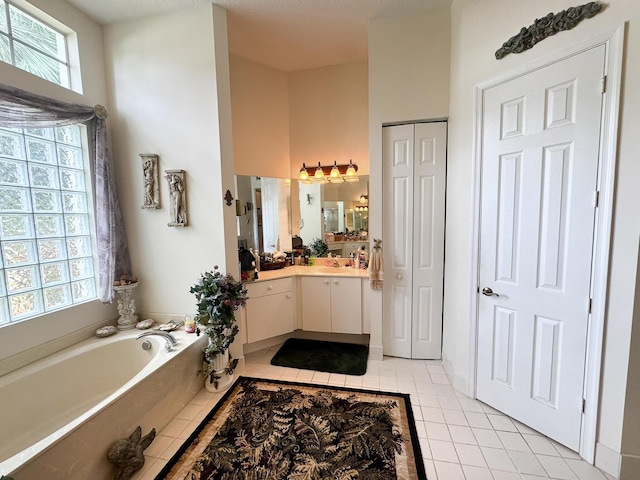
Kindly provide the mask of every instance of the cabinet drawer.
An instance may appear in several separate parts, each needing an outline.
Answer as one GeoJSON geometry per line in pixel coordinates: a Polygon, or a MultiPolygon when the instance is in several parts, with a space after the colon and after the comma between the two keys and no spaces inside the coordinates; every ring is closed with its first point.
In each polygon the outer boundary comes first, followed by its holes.
{"type": "Polygon", "coordinates": [[[253,298],[293,291],[292,290],[293,281],[291,277],[246,284],[249,298],[253,298]]]}

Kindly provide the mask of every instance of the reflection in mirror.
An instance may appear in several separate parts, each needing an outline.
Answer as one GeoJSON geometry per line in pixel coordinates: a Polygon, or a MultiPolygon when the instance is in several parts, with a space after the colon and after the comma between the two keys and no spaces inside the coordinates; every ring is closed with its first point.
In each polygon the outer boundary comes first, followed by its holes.
{"type": "Polygon", "coordinates": [[[238,246],[262,252],[286,251],[291,249],[291,213],[290,182],[286,179],[251,176],[236,176],[237,219],[237,226],[238,246]]]}
{"type": "Polygon", "coordinates": [[[331,253],[345,257],[354,252],[364,244],[368,250],[368,176],[360,176],[360,181],[355,183],[325,184],[299,184],[300,216],[300,236],[304,245],[308,245],[316,238],[325,240],[331,253]]]}

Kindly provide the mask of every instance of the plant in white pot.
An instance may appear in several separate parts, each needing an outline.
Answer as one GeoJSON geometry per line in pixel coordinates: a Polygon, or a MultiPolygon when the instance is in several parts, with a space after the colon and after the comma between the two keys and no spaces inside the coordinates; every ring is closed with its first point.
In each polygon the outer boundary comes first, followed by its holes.
{"type": "Polygon", "coordinates": [[[237,365],[238,360],[230,357],[229,348],[239,330],[235,317],[235,311],[246,303],[247,291],[242,283],[237,281],[229,274],[223,274],[218,271],[218,266],[214,266],[214,271],[209,271],[202,274],[198,282],[189,291],[195,295],[197,303],[197,313],[196,318],[198,335],[202,330],[209,340],[203,351],[203,365],[200,372],[205,376],[205,387],[210,391],[221,391],[230,385],[233,379],[233,372],[237,365]]]}

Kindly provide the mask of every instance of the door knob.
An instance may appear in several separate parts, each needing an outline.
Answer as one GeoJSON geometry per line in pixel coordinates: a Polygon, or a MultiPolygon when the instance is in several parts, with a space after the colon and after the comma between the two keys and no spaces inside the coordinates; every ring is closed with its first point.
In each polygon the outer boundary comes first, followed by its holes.
{"type": "Polygon", "coordinates": [[[399,281],[400,280],[403,278],[401,274],[397,274],[396,277],[399,281]]]}
{"type": "Polygon", "coordinates": [[[500,294],[494,293],[492,289],[488,287],[484,287],[482,290],[482,294],[486,296],[500,296],[498,295],[500,294]]]}

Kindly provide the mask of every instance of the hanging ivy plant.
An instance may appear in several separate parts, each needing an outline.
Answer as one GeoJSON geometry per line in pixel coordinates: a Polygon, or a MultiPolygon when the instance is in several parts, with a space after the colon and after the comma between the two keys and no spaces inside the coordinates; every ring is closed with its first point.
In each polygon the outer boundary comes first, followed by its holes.
{"type": "MultiPolygon", "coordinates": [[[[214,266],[214,271],[209,271],[202,274],[198,282],[190,288],[190,293],[195,294],[197,305],[197,313],[196,318],[198,335],[202,332],[208,337],[209,341],[203,350],[203,367],[200,373],[210,376],[212,382],[216,382],[212,361],[218,355],[228,350],[239,330],[235,317],[235,311],[246,304],[247,292],[242,282],[237,281],[229,274],[224,274],[218,271],[218,266],[214,266]]],[[[229,365],[225,368],[225,373],[232,373],[237,363],[237,359],[230,359],[229,365]]]]}

